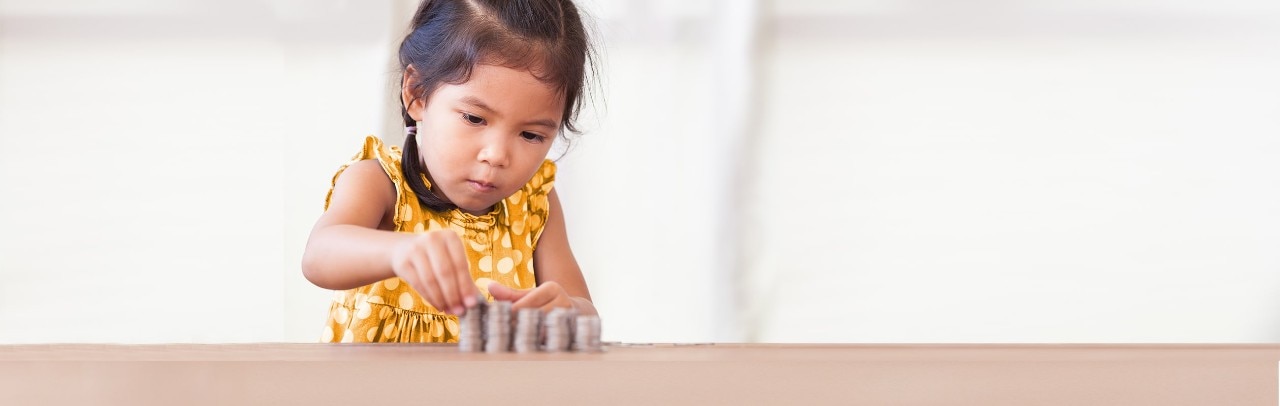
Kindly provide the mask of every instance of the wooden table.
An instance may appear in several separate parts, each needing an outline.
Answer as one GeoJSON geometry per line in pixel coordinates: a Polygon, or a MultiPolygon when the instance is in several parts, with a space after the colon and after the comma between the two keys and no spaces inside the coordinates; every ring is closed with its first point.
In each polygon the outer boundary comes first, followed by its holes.
{"type": "Polygon", "coordinates": [[[51,404],[308,404],[380,405],[399,400],[414,404],[738,404],[818,404],[1135,405],[1278,405],[1280,344],[1199,345],[949,345],[607,344],[605,353],[461,354],[454,345],[332,344],[279,344],[175,345],[0,345],[0,405],[51,404]]]}

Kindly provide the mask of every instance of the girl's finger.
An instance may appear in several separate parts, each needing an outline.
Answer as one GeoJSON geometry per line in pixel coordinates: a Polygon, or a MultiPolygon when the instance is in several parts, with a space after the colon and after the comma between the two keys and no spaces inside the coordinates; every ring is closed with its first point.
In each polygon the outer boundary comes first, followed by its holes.
{"type": "Polygon", "coordinates": [[[402,281],[410,286],[416,286],[421,283],[410,259],[406,257],[392,265],[396,277],[399,277],[402,281]]]}
{"type": "Polygon", "coordinates": [[[436,282],[434,286],[438,289],[442,302],[436,308],[455,315],[460,315],[464,310],[461,305],[462,301],[457,291],[457,275],[452,262],[447,244],[442,241],[438,241],[428,247],[427,259],[430,261],[436,282]]]}
{"type": "Polygon", "coordinates": [[[437,284],[430,263],[420,251],[411,255],[411,260],[420,283],[418,286],[412,286],[417,292],[421,296],[432,306],[438,309],[442,306],[441,294],[436,285],[437,284]]]}
{"type": "Polygon", "coordinates": [[[494,298],[494,300],[516,302],[520,300],[531,292],[533,290],[516,290],[505,286],[498,282],[491,282],[488,287],[488,291],[494,298]]]}
{"type": "Polygon", "coordinates": [[[544,284],[528,291],[528,293],[511,305],[513,309],[530,308],[542,308],[554,299],[556,293],[552,287],[544,284]]]}
{"type": "Polygon", "coordinates": [[[460,239],[454,235],[454,238],[447,238],[447,250],[453,269],[457,275],[456,279],[457,291],[461,298],[463,306],[468,307],[476,305],[477,297],[479,293],[472,278],[465,250],[460,239]]]}

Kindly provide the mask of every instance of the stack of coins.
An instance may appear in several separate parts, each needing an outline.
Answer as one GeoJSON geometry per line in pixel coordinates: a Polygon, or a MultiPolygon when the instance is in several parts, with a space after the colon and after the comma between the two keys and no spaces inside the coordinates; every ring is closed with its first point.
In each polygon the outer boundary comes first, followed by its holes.
{"type": "Polygon", "coordinates": [[[586,315],[576,316],[575,337],[573,344],[573,350],[577,352],[601,352],[602,348],[600,336],[601,330],[600,318],[598,316],[586,315]]]}
{"type": "Polygon", "coordinates": [[[487,306],[483,296],[479,296],[476,305],[468,307],[465,314],[460,319],[459,348],[461,352],[479,352],[483,350],[484,340],[484,318],[487,306]]]}
{"type": "Polygon", "coordinates": [[[485,343],[485,352],[490,353],[510,352],[512,334],[511,323],[511,302],[505,301],[496,301],[488,305],[488,311],[484,323],[487,335],[485,343]]]}
{"type": "Polygon", "coordinates": [[[572,308],[567,308],[565,317],[568,325],[568,334],[570,338],[569,343],[568,349],[572,349],[572,344],[573,340],[576,336],[577,326],[577,321],[578,313],[576,309],[572,308]]]}
{"type": "Polygon", "coordinates": [[[549,352],[560,352],[568,350],[571,343],[571,338],[569,322],[569,310],[562,308],[554,308],[548,312],[544,321],[545,345],[545,350],[549,352]]]}
{"type": "Polygon", "coordinates": [[[540,309],[534,308],[527,308],[518,310],[517,315],[514,343],[514,350],[519,353],[530,353],[539,351],[539,344],[541,317],[541,313],[540,309]]]}
{"type": "Polygon", "coordinates": [[[512,315],[512,303],[505,301],[486,303],[482,295],[477,300],[476,305],[468,307],[466,313],[459,318],[460,330],[458,341],[460,351],[498,353],[514,351],[521,353],[532,353],[541,350],[551,352],[562,352],[569,351],[590,353],[602,351],[600,317],[592,315],[578,315],[574,308],[554,308],[543,317],[542,312],[535,308],[518,310],[513,336],[512,315]]]}

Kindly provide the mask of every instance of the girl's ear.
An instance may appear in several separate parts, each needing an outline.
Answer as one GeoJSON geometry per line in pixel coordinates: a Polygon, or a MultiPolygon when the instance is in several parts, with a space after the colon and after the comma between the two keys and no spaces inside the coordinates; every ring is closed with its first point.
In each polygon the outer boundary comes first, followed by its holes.
{"type": "Polygon", "coordinates": [[[412,79],[416,75],[416,71],[412,65],[408,65],[405,69],[402,79],[402,105],[405,109],[408,115],[415,121],[423,121],[422,112],[425,101],[420,97],[414,94],[413,89],[416,84],[412,79]]]}

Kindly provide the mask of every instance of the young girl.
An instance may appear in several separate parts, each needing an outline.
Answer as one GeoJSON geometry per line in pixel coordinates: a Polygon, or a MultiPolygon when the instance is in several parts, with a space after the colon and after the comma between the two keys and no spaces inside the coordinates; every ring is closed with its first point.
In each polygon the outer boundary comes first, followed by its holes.
{"type": "Polygon", "coordinates": [[[589,46],[577,9],[570,0],[424,0],[398,52],[402,73],[402,111],[408,132],[403,149],[385,146],[378,137],[366,137],[362,150],[334,176],[324,211],[311,232],[302,263],[304,276],[317,286],[340,291],[331,307],[324,342],[456,342],[459,332],[457,318],[485,292],[494,299],[512,301],[514,309],[568,307],[582,314],[596,314],[586,284],[568,244],[562,210],[553,187],[556,166],[546,158],[555,137],[564,130],[573,131],[586,76],[589,46]]]}

